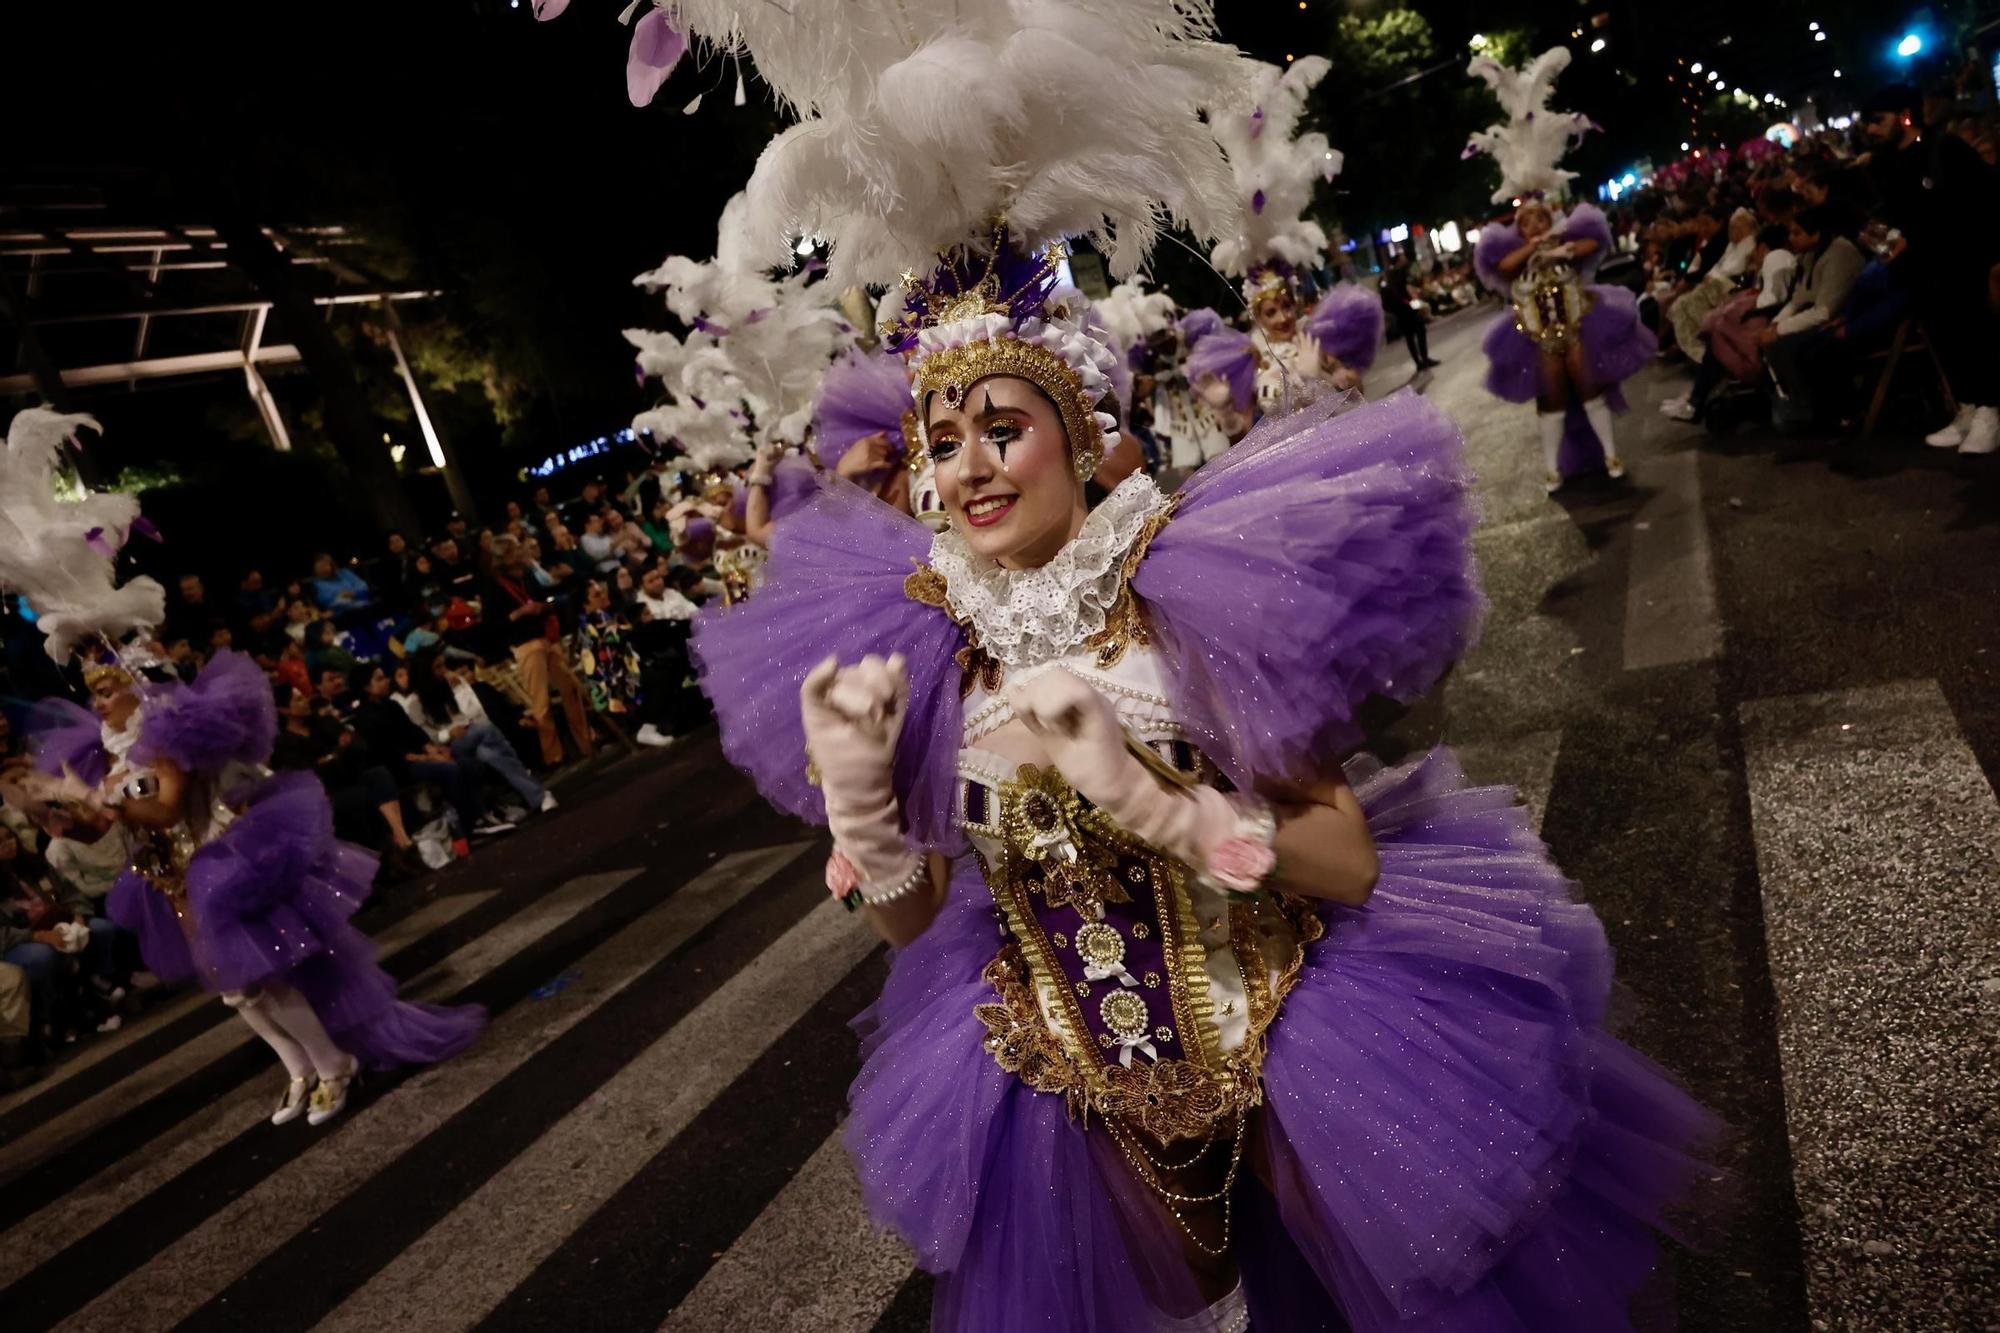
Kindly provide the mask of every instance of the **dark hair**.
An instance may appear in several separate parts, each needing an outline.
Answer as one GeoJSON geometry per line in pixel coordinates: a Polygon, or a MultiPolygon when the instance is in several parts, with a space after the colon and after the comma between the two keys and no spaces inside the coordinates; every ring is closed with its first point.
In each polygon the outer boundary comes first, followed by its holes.
{"type": "Polygon", "coordinates": [[[1789,218],[1800,206],[1802,202],[1796,192],[1785,186],[1771,186],[1764,190],[1758,198],[1759,209],[1775,217],[1789,218]]]}
{"type": "Polygon", "coordinates": [[[1896,83],[1879,88],[1864,99],[1861,109],[1863,116],[1869,117],[1886,112],[1910,112],[1914,123],[1921,129],[1923,125],[1923,96],[1915,86],[1905,83],[1896,83]]]}
{"type": "Polygon", "coordinates": [[[1841,236],[1851,236],[1858,228],[1858,221],[1850,209],[1830,201],[1823,204],[1802,209],[1795,218],[1795,224],[1803,230],[1819,236],[1824,243],[1841,236]]]}
{"type": "Polygon", "coordinates": [[[1789,236],[1787,227],[1775,223],[1761,227],[1756,236],[1756,242],[1769,250],[1782,249],[1788,244],[1789,236]]]}
{"type": "Polygon", "coordinates": [[[287,681],[273,681],[273,688],[274,701],[279,711],[288,708],[296,692],[296,687],[287,681]]]}
{"type": "Polygon", "coordinates": [[[408,661],[408,665],[413,689],[427,718],[433,725],[442,726],[450,722],[455,708],[455,700],[450,685],[436,676],[435,665],[440,656],[438,648],[425,648],[408,661]]]}
{"type": "Polygon", "coordinates": [[[375,672],[381,669],[375,662],[358,662],[349,670],[348,677],[349,690],[358,695],[365,695],[375,672]]]}

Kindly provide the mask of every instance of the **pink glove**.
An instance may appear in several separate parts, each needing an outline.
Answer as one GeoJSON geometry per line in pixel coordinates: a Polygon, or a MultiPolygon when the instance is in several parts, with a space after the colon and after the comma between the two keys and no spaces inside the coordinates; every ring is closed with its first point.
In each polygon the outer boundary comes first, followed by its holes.
{"type": "Polygon", "coordinates": [[[838,855],[851,862],[864,901],[884,901],[908,890],[923,862],[903,841],[892,778],[895,750],[906,710],[908,687],[904,659],[899,653],[885,660],[874,654],[845,669],[829,656],[806,677],[801,689],[802,712],[810,762],[815,765],[838,855]]]}
{"type": "Polygon", "coordinates": [[[1126,749],[1126,734],[1109,699],[1067,670],[1052,668],[1013,685],[1005,694],[1016,716],[1036,735],[1068,783],[1128,832],[1187,865],[1220,888],[1241,894],[1256,890],[1274,867],[1271,843],[1276,825],[1265,803],[1229,796],[1210,787],[1169,788],[1126,749]]]}

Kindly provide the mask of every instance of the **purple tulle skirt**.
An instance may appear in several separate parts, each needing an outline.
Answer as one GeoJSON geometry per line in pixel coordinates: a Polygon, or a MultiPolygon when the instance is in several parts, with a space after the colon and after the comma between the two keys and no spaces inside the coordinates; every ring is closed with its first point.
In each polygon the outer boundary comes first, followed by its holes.
{"type": "MultiPolygon", "coordinates": [[[[1378,846],[1383,873],[1367,907],[1325,907],[1326,929],[1270,1032],[1256,1169],[1240,1178],[1234,1240],[1257,1333],[1318,1329],[1607,1333],[1632,1327],[1626,1304],[1653,1265],[1663,1209],[1705,1169],[1697,1155],[1715,1124],[1663,1071],[1601,1031],[1612,960],[1595,915],[1577,903],[1506,788],[1468,788],[1448,751],[1387,771],[1364,759],[1348,766],[1378,846]]],[[[858,1020],[865,1055],[845,1132],[873,1216],[902,1235],[939,1279],[933,1327],[953,1333],[997,1333],[1025,1328],[1153,1333],[1155,1310],[1181,1315],[1198,1308],[1171,1221],[1131,1180],[1105,1135],[1067,1120],[1060,1097],[1033,1092],[993,1063],[972,1008],[991,999],[980,972],[998,948],[990,900],[974,869],[964,866],[934,927],[896,956],[882,998],[858,1020]]]]}
{"type": "Polygon", "coordinates": [[[334,837],[326,794],[311,773],[288,773],[269,778],[250,794],[245,811],[192,857],[186,877],[188,930],[163,895],[130,871],[115,883],[107,904],[114,921],[137,934],[147,967],[168,982],[195,981],[211,992],[231,992],[285,984],[305,994],[335,1042],[371,1069],[442,1060],[462,1049],[484,1027],[485,1015],[477,1006],[448,1008],[399,1002],[394,981],[376,962],[372,943],[348,920],[369,895],[377,862],[372,853],[334,837]]]}

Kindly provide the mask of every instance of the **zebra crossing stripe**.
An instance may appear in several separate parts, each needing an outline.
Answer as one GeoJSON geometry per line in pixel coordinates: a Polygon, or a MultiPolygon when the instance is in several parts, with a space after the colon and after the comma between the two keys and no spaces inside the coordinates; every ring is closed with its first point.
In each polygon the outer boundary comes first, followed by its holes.
{"type": "Polygon", "coordinates": [[[866,920],[827,900],[815,908],[444,1218],[318,1324],[317,1333],[422,1325],[430,1333],[469,1329],[481,1320],[737,1076],[879,944],[866,920]],[[482,1255],[477,1266],[462,1262],[469,1246],[482,1255]],[[539,1203],[558,1194],[565,1206],[554,1210],[539,1203]],[[505,1232],[495,1234],[493,1218],[509,1218],[505,1232]]]}

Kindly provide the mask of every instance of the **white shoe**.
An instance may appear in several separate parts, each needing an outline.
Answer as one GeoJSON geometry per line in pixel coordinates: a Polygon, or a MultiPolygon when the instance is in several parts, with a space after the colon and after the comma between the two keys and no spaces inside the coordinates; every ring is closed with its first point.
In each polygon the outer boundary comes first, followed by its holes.
{"type": "Polygon", "coordinates": [[[1961,404],[1955,417],[1943,427],[1925,436],[1925,445],[1938,448],[1958,448],[1963,444],[1975,415],[1974,404],[1961,404]]]}
{"type": "Polygon", "coordinates": [[[271,1114],[270,1121],[273,1125],[283,1125],[295,1119],[307,1109],[308,1091],[312,1088],[313,1078],[309,1075],[291,1079],[288,1083],[278,1108],[271,1114]]]}
{"type": "Polygon", "coordinates": [[[1543,488],[1546,494],[1553,495],[1561,489],[1564,483],[1563,477],[1558,472],[1549,472],[1544,475],[1543,488]]]}
{"type": "Polygon", "coordinates": [[[558,803],[552,792],[545,791],[539,806],[539,811],[544,813],[553,811],[558,808],[558,803]]]}
{"type": "Polygon", "coordinates": [[[1621,458],[1614,454],[1606,457],[1606,470],[1608,477],[1614,480],[1624,478],[1626,470],[1621,458]]]}
{"type": "Polygon", "coordinates": [[[637,743],[651,747],[660,748],[671,746],[676,738],[661,732],[652,723],[646,723],[634,734],[634,739],[637,743]]]}
{"type": "Polygon", "coordinates": [[[350,1057],[348,1070],[346,1074],[321,1079],[313,1091],[307,1118],[309,1125],[317,1126],[339,1114],[345,1105],[350,1085],[359,1073],[359,1062],[350,1057]]]}
{"type": "Polygon", "coordinates": [[[1983,405],[1976,408],[1962,443],[1958,447],[1959,453],[1969,455],[1982,455],[1992,453],[2000,448],[2000,407],[1983,405]]]}

